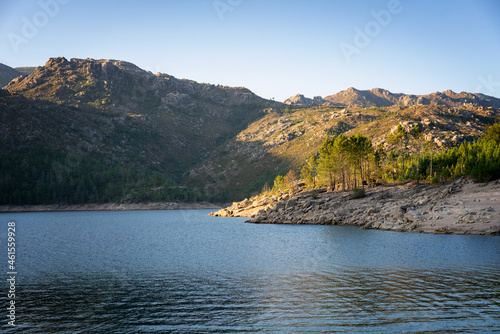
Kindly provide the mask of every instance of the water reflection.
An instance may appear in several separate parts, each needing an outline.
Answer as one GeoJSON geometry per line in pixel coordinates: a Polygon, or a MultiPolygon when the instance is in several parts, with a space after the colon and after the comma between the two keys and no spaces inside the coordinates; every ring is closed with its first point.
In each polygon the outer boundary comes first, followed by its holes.
{"type": "MultiPolygon", "coordinates": [[[[417,333],[440,332],[471,333],[500,332],[500,245],[498,237],[454,236],[438,236],[359,230],[351,227],[327,226],[277,226],[243,224],[238,221],[208,218],[205,213],[153,212],[116,213],[24,214],[17,216],[20,237],[18,247],[19,252],[18,325],[14,331],[2,323],[4,333],[322,333],[343,332],[375,333],[406,332],[417,333]]],[[[0,294],[0,303],[6,304],[6,294],[0,294]]],[[[1,289],[7,290],[5,281],[1,289]]]]}
{"type": "Polygon", "coordinates": [[[19,295],[23,302],[18,314],[26,333],[74,333],[78,332],[107,333],[145,333],[158,332],[195,333],[276,332],[313,332],[324,333],[336,331],[363,332],[424,332],[441,328],[449,332],[483,332],[500,330],[500,271],[458,271],[364,271],[351,269],[328,272],[296,272],[270,273],[251,276],[235,276],[213,272],[202,276],[191,273],[148,276],[118,274],[95,276],[46,277],[44,281],[24,286],[19,295]]]}

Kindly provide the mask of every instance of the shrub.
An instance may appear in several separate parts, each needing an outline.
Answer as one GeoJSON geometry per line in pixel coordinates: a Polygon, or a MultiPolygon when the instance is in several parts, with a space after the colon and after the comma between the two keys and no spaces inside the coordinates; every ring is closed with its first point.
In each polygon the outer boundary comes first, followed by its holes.
{"type": "Polygon", "coordinates": [[[352,197],[353,199],[357,199],[364,198],[366,194],[364,189],[354,188],[353,191],[352,197]]]}

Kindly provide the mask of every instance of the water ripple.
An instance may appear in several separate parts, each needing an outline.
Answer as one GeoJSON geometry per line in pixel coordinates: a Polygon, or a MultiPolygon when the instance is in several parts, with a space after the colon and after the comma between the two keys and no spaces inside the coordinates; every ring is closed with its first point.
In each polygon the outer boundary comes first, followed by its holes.
{"type": "MultiPolygon", "coordinates": [[[[477,333],[500,332],[500,267],[498,239],[463,236],[428,236],[367,231],[333,226],[256,226],[231,222],[227,224],[174,220],[172,224],[165,223],[165,216],[175,213],[129,213],[130,224],[123,220],[128,215],[120,214],[120,220],[89,224],[87,216],[75,214],[72,218],[77,227],[58,232],[59,251],[44,252],[52,247],[54,241],[45,229],[56,229],[50,222],[28,224],[30,234],[20,225],[22,255],[19,264],[23,270],[19,276],[17,314],[19,327],[14,330],[2,325],[4,333],[319,333],[345,332],[352,333],[477,333]],[[148,217],[147,228],[136,229],[141,217],[148,217]]],[[[5,294],[0,294],[0,303],[7,303],[5,294]]]]}

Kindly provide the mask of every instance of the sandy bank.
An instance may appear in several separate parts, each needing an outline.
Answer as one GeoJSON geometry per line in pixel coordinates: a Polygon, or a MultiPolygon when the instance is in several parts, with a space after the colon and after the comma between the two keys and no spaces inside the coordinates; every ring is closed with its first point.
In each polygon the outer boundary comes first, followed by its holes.
{"type": "Polygon", "coordinates": [[[208,209],[220,209],[222,206],[210,203],[192,203],[170,202],[157,202],[153,203],[141,203],[119,204],[115,203],[95,204],[69,205],[25,205],[21,206],[5,205],[0,206],[0,212],[42,212],[65,211],[108,211],[131,210],[185,210],[208,209]]]}

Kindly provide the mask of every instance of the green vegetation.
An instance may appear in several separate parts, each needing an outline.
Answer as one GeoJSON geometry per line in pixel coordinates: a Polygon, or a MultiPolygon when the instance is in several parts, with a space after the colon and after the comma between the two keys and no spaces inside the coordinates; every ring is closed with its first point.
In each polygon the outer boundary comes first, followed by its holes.
{"type": "Polygon", "coordinates": [[[170,183],[166,175],[145,170],[140,172],[130,167],[116,166],[109,166],[90,156],[81,156],[71,153],[64,155],[56,151],[41,147],[34,147],[19,151],[15,154],[0,156],[0,204],[12,204],[16,205],[33,204],[72,204],[118,202],[123,202],[172,201],[170,200],[191,201],[209,200],[206,196],[195,190],[190,190],[184,187],[177,187],[170,183]]]}
{"type": "Polygon", "coordinates": [[[354,190],[353,188],[353,193],[352,197],[353,199],[357,199],[364,198],[366,193],[364,188],[355,188],[354,190]]]}
{"type": "MultiPolygon", "coordinates": [[[[487,129],[483,137],[471,143],[464,143],[459,146],[438,152],[432,143],[422,141],[418,127],[409,133],[400,125],[394,133],[388,135],[388,142],[394,144],[394,149],[385,151],[381,145],[375,150],[369,138],[359,134],[347,137],[342,134],[336,137],[326,139],[316,155],[311,157],[301,169],[301,178],[307,190],[319,187],[326,187],[330,190],[353,190],[353,198],[364,198],[364,186],[382,183],[404,182],[410,180],[426,180],[432,183],[445,182],[454,178],[469,177],[481,182],[486,182],[500,178],[500,122],[487,129]],[[418,152],[411,151],[408,147],[417,148],[418,152]]],[[[287,176],[276,176],[273,190],[285,189],[287,176]]]]}

